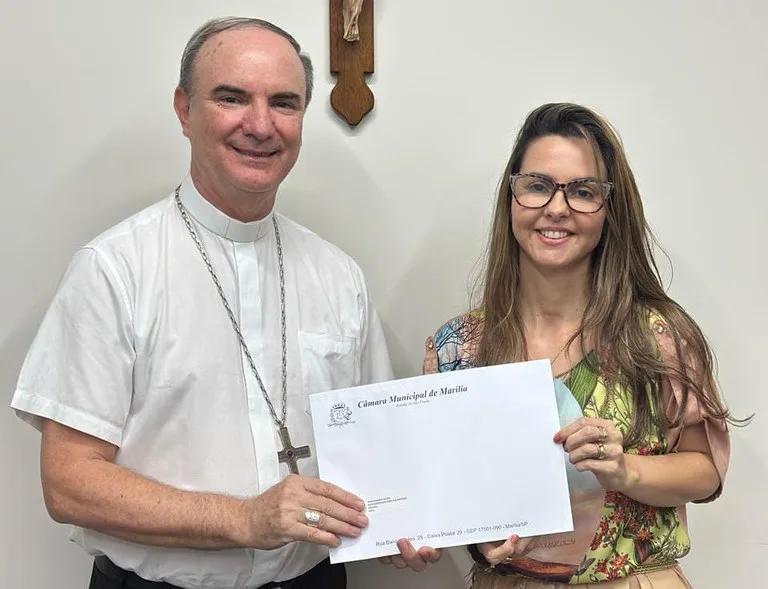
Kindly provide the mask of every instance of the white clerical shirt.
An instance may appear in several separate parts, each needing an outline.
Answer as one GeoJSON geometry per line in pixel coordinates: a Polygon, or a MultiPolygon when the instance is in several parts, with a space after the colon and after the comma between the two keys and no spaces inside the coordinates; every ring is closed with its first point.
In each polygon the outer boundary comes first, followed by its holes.
{"type": "MultiPolygon", "coordinates": [[[[249,497],[263,492],[289,474],[286,465],[278,462],[279,438],[262,393],[242,351],[211,278],[181,218],[172,195],[106,231],[74,255],[25,360],[11,405],[22,419],[38,427],[42,416],[117,445],[116,463],[176,488],[249,497]]],[[[287,423],[294,446],[310,445],[313,457],[298,460],[300,473],[318,476],[308,398],[311,393],[391,379],[392,374],[383,332],[359,267],[345,253],[304,228],[277,213],[284,257],[287,325],[287,423]]],[[[179,193],[219,278],[278,415],[281,407],[281,347],[279,275],[272,215],[251,224],[231,219],[203,199],[188,177],[179,193]]],[[[327,556],[325,548],[298,542],[273,551],[234,549],[208,551],[143,546],[89,530],[75,528],[72,538],[92,555],[104,554],[119,566],[150,580],[160,580],[189,589],[247,589],[299,576],[327,556]]]]}

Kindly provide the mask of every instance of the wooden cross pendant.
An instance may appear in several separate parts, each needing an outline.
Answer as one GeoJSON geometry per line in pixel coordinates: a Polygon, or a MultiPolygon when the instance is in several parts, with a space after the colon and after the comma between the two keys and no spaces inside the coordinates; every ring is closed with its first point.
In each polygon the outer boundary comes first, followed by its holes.
{"type": "Polygon", "coordinates": [[[309,458],[311,454],[309,446],[293,447],[289,432],[286,426],[279,427],[279,435],[282,443],[283,449],[278,452],[278,458],[280,463],[287,463],[291,473],[295,474],[299,474],[297,462],[298,458],[309,458]]]}

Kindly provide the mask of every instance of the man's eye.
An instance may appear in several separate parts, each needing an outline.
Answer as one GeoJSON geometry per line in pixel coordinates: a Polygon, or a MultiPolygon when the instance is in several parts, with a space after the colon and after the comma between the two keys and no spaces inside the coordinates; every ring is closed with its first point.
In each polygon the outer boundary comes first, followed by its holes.
{"type": "Polygon", "coordinates": [[[222,103],[229,104],[239,104],[241,103],[241,99],[239,97],[233,96],[224,96],[219,99],[222,103]]]}
{"type": "Polygon", "coordinates": [[[296,110],[296,105],[294,102],[288,101],[282,101],[275,103],[276,108],[296,110]]]}

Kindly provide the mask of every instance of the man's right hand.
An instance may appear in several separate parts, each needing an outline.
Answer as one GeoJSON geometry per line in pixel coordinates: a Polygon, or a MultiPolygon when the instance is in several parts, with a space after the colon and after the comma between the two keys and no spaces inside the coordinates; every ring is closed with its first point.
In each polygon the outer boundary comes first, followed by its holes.
{"type": "Polygon", "coordinates": [[[263,550],[274,549],[295,541],[303,541],[335,547],[340,544],[340,536],[357,537],[368,524],[368,519],[363,512],[365,505],[360,498],[336,486],[321,480],[291,474],[258,496],[246,501],[248,516],[246,524],[244,544],[263,550]],[[306,511],[316,511],[321,515],[317,525],[310,525],[305,518],[306,511]]]}

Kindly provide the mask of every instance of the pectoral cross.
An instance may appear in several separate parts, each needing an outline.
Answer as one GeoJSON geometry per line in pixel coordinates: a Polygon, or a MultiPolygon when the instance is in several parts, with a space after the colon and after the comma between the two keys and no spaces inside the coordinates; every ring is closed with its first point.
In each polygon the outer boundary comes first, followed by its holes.
{"type": "Polygon", "coordinates": [[[288,464],[290,472],[294,474],[299,474],[297,460],[301,458],[309,458],[311,454],[309,446],[293,447],[289,432],[286,426],[279,427],[279,434],[283,448],[278,453],[279,462],[288,464]]]}

